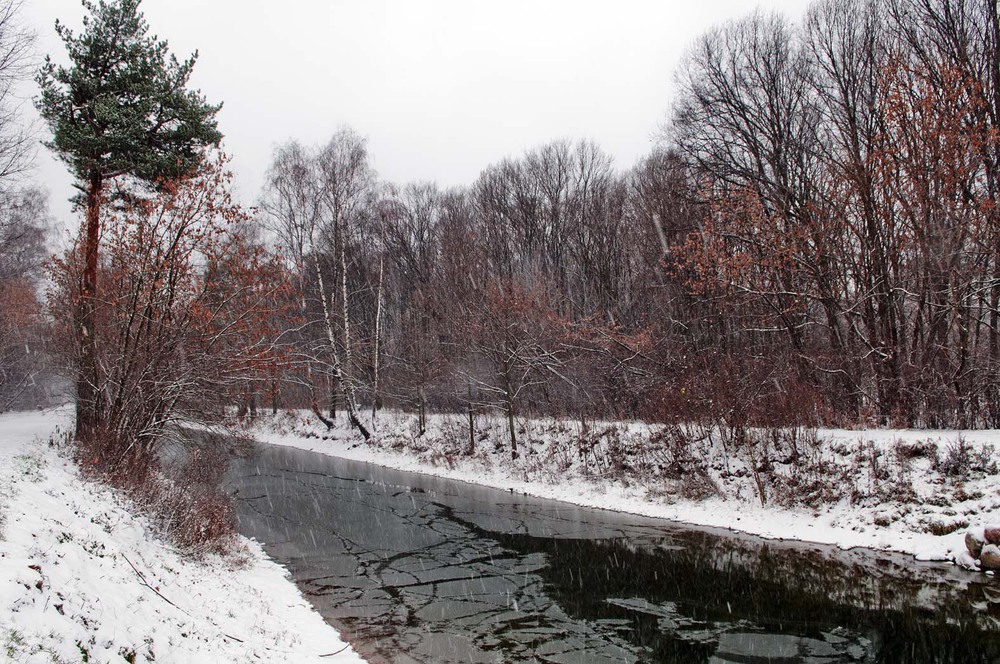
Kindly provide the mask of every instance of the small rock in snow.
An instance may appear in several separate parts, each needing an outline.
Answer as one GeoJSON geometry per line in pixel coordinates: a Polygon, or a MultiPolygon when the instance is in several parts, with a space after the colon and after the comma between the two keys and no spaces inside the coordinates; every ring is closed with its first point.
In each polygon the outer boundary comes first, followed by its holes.
{"type": "Polygon", "coordinates": [[[965,533],[965,544],[969,554],[975,558],[979,557],[986,542],[983,533],[982,529],[971,528],[965,533]]]}
{"type": "Polygon", "coordinates": [[[1000,570],[1000,547],[994,544],[988,544],[983,547],[980,559],[982,569],[987,570],[1000,570]]]}

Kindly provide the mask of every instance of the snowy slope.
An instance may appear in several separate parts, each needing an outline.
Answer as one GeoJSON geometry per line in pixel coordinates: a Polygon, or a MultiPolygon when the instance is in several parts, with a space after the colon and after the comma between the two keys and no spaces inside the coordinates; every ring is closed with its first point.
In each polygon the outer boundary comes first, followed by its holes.
{"type": "MultiPolygon", "coordinates": [[[[399,413],[379,414],[379,435],[367,445],[339,418],[335,430],[327,431],[306,411],[260,422],[251,432],[265,442],[526,493],[582,505],[741,531],[770,538],[896,551],[911,554],[922,560],[953,560],[965,549],[963,541],[966,526],[1000,521],[1000,483],[996,474],[998,431],[947,432],[872,430],[821,430],[803,449],[803,459],[798,466],[777,464],[767,479],[768,503],[763,506],[747,460],[715,440],[691,447],[714,486],[711,496],[691,499],[664,477],[628,472],[616,474],[581,462],[578,423],[549,419],[518,419],[522,452],[518,460],[510,460],[504,419],[478,417],[476,452],[470,456],[464,452],[468,439],[465,416],[432,415],[426,434],[417,437],[415,416],[399,413]],[[946,464],[960,440],[971,464],[990,468],[958,477],[946,475],[946,464]],[[807,505],[798,499],[805,478],[818,486],[812,491],[824,497],[807,505]],[[782,501],[783,485],[798,482],[797,493],[782,501]]],[[[658,430],[656,426],[633,422],[590,422],[590,430],[607,432],[590,438],[587,459],[609,455],[610,446],[641,452],[658,430]]]]}
{"type": "Polygon", "coordinates": [[[29,662],[78,661],[101,662],[149,661],[164,662],[359,662],[364,661],[343,643],[334,629],[312,610],[280,567],[266,558],[257,544],[247,540],[239,559],[194,561],[183,558],[151,532],[145,520],[131,515],[112,491],[81,479],[73,463],[45,442],[57,428],[67,428],[71,413],[63,411],[0,415],[0,653],[0,661],[29,662]]]}

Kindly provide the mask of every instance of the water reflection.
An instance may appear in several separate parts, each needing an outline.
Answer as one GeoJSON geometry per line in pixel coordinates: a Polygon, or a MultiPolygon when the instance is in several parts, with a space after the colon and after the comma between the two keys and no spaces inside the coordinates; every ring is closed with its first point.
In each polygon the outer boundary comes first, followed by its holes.
{"type": "Polygon", "coordinates": [[[271,555],[284,564],[319,611],[348,637],[360,653],[375,662],[805,662],[1000,662],[996,590],[988,579],[952,568],[914,563],[905,557],[772,542],[708,530],[680,528],[660,521],[587,509],[285,449],[264,448],[253,458],[236,462],[228,481],[237,493],[242,532],[260,540],[271,555]]]}

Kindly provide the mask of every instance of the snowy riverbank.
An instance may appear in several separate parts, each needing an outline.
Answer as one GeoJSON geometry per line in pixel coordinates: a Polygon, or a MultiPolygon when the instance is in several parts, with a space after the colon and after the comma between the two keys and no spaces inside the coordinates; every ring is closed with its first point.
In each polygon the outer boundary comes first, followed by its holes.
{"type": "Polygon", "coordinates": [[[953,560],[964,548],[965,527],[1000,519],[1000,482],[997,475],[997,431],[820,430],[758,443],[752,452],[720,439],[717,432],[686,430],[687,443],[676,439],[677,431],[639,423],[586,423],[551,419],[517,420],[520,456],[511,460],[505,419],[477,417],[475,450],[469,455],[468,420],[463,416],[432,415],[425,435],[417,436],[416,416],[394,413],[379,414],[378,435],[366,445],[341,416],[329,432],[310,413],[302,412],[260,420],[251,433],[265,442],[526,493],[576,504],[735,530],[771,538],[897,551],[925,560],[953,560]]]}
{"type": "Polygon", "coordinates": [[[198,562],[184,558],[152,533],[145,520],[131,515],[112,491],[82,479],[73,463],[46,442],[58,428],[66,429],[70,422],[69,410],[0,415],[0,660],[22,662],[80,661],[101,662],[141,661],[176,662],[264,661],[271,662],[363,662],[305,601],[281,567],[266,558],[257,544],[244,539],[245,550],[229,561],[214,556],[198,562]]]}

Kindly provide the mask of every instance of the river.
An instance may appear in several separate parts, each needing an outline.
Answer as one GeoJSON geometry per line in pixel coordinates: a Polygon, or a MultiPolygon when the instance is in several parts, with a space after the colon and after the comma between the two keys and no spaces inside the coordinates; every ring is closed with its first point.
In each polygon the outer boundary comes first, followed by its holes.
{"type": "Polygon", "coordinates": [[[261,542],[270,556],[285,566],[313,606],[369,661],[398,663],[497,662],[674,662],[679,663],[1000,662],[1000,582],[943,564],[918,563],[903,555],[775,541],[613,512],[597,510],[265,444],[251,457],[234,461],[225,481],[237,500],[240,532],[261,542]]]}

